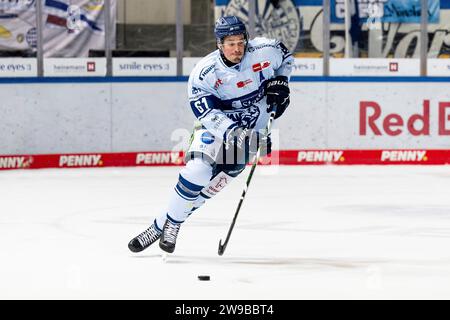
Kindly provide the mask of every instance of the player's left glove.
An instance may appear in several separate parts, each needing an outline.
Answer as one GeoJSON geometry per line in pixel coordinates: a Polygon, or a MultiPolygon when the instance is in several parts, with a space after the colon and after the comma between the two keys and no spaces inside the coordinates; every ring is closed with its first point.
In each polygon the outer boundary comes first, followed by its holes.
{"type": "Polygon", "coordinates": [[[229,131],[225,142],[227,150],[235,146],[234,152],[235,150],[238,159],[245,159],[244,162],[247,163],[257,152],[258,147],[261,149],[260,156],[265,156],[271,153],[272,144],[270,135],[268,136],[259,131],[252,129],[237,127],[229,131]]]}
{"type": "Polygon", "coordinates": [[[275,119],[279,118],[284,112],[288,106],[290,102],[290,90],[288,84],[288,78],[284,76],[278,76],[272,79],[267,82],[266,87],[267,102],[269,106],[267,113],[272,111],[271,105],[276,104],[277,106],[277,110],[275,115],[275,119]]]}

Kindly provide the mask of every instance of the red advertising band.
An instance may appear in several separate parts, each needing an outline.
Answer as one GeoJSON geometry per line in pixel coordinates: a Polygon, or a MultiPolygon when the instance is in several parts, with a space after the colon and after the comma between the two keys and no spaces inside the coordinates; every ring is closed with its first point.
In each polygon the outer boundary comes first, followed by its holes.
{"type": "MultiPolygon", "coordinates": [[[[286,150],[274,151],[270,157],[261,158],[260,164],[265,165],[384,165],[441,165],[450,164],[450,150],[389,149],[365,150],[350,150],[329,149],[325,150],[286,150]]],[[[184,152],[156,151],[158,152],[106,153],[64,154],[38,155],[0,155],[0,170],[58,168],[118,167],[161,166],[179,166],[184,164],[184,152]]]]}

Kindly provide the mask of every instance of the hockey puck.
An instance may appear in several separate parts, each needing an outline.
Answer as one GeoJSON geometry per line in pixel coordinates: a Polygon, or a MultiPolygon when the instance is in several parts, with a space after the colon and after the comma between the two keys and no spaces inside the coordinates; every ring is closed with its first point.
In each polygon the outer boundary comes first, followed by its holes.
{"type": "Polygon", "coordinates": [[[199,275],[198,278],[199,280],[204,281],[208,281],[210,280],[210,276],[208,275],[199,275]]]}

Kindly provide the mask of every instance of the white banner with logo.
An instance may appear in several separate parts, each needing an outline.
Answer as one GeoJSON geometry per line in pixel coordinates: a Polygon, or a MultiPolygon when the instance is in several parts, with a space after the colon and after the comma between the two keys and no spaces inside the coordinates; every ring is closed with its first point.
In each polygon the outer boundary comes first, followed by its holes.
{"type": "Polygon", "coordinates": [[[60,76],[106,76],[106,58],[48,58],[44,60],[44,76],[52,76],[56,77],[60,76]]]}
{"type": "Polygon", "coordinates": [[[322,76],[323,74],[323,59],[319,58],[296,58],[293,67],[291,76],[322,76]]]}
{"type": "Polygon", "coordinates": [[[0,58],[0,77],[33,77],[37,76],[37,60],[34,58],[0,58]]]}
{"type": "Polygon", "coordinates": [[[450,76],[450,59],[446,58],[448,59],[428,59],[427,62],[427,71],[429,76],[446,76],[446,77],[450,76]]]}
{"type": "MultiPolygon", "coordinates": [[[[43,0],[43,15],[42,19],[43,25],[44,57],[88,57],[90,50],[103,50],[105,46],[105,9],[104,0],[43,0]]],[[[31,51],[36,49],[37,43],[36,16],[36,0],[18,0],[14,1],[0,0],[0,50],[26,50],[31,51]]],[[[111,26],[115,26],[116,0],[111,0],[111,26]]],[[[115,29],[110,32],[115,36],[115,29]]]]}
{"type": "Polygon", "coordinates": [[[116,76],[176,76],[177,67],[176,64],[176,58],[113,58],[113,75],[116,76]]]}
{"type": "Polygon", "coordinates": [[[343,58],[341,59],[330,59],[330,75],[335,76],[420,76],[420,59],[376,59],[371,58],[351,59],[343,58]]]}

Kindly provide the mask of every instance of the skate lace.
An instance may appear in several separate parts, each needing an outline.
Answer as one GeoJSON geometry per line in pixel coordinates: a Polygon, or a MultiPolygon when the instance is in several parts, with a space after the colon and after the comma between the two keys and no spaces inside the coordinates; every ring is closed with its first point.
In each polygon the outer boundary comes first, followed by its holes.
{"type": "Polygon", "coordinates": [[[180,224],[174,224],[169,222],[166,227],[164,237],[167,242],[171,243],[175,243],[176,241],[177,235],[179,231],[180,227],[180,224]]]}
{"type": "Polygon", "coordinates": [[[138,240],[141,244],[143,247],[147,246],[155,241],[159,238],[160,234],[156,229],[152,226],[150,227],[139,235],[137,236],[138,240]]]}

